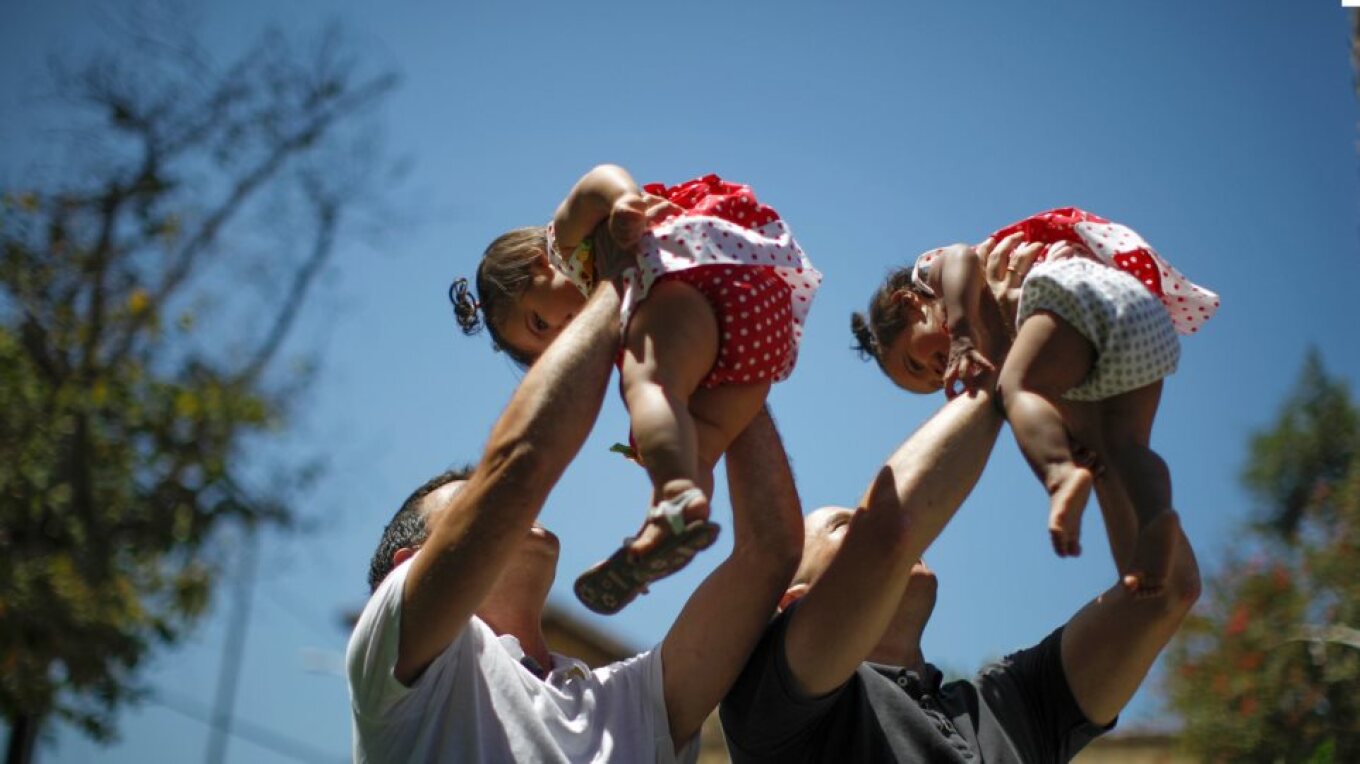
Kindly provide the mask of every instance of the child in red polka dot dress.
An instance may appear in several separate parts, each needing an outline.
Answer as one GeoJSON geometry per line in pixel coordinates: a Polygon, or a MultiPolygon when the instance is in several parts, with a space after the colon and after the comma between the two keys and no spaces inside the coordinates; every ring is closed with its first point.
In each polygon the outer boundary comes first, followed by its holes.
{"type": "Polygon", "coordinates": [[[787,378],[794,367],[807,312],[821,279],[775,211],[757,201],[750,188],[710,175],[670,187],[656,184],[640,189],[622,167],[600,165],[578,181],[548,226],[514,230],[493,241],[478,268],[475,299],[462,279],[450,291],[460,323],[469,335],[485,324],[496,346],[527,366],[542,352],[583,305],[596,280],[594,233],[603,222],[614,245],[637,252],[637,266],[626,272],[622,312],[621,390],[630,413],[635,451],[653,483],[652,507],[640,533],[578,579],[574,590],[585,605],[600,613],[616,613],[655,580],[674,573],[715,540],[719,527],[708,519],[714,463],[759,411],[772,383],[787,378]]]}
{"type": "Polygon", "coordinates": [[[1131,229],[1073,207],[1040,213],[997,231],[990,239],[1038,262],[1024,279],[1015,325],[1005,325],[983,277],[981,252],[964,244],[930,251],[891,275],[871,301],[869,319],[855,313],[851,322],[862,352],[875,358],[888,376],[908,391],[927,393],[943,388],[951,398],[959,384],[972,391],[995,367],[979,350],[990,326],[1000,326],[1015,339],[997,378],[998,395],[1022,452],[1050,495],[1049,533],[1058,556],[1078,555],[1081,516],[1095,480],[1094,463],[1106,466],[1101,499],[1117,503],[1105,511],[1111,543],[1124,585],[1138,597],[1160,594],[1179,532],[1166,465],[1148,446],[1164,377],[1174,372],[1180,355],[1177,334],[1192,334],[1218,309],[1218,296],[1186,280],[1131,229]],[[1092,458],[1074,458],[1073,443],[1092,458]]]}

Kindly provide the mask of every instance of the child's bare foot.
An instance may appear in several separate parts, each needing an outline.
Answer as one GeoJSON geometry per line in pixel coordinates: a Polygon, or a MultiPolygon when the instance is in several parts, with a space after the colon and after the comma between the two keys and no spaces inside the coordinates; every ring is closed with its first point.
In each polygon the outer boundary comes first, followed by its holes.
{"type": "Polygon", "coordinates": [[[1050,470],[1050,477],[1046,484],[1050,494],[1051,505],[1049,523],[1049,531],[1055,552],[1059,557],[1078,556],[1082,553],[1079,541],[1082,516],[1093,485],[1093,477],[1090,469],[1072,464],[1050,470]]]}
{"type": "MultiPolygon", "coordinates": [[[[658,505],[668,501],[674,503],[684,502],[681,509],[683,524],[687,525],[695,521],[707,520],[710,513],[709,501],[691,480],[674,480],[666,483],[658,493],[658,505]],[[693,494],[685,495],[690,490],[693,494]]],[[[674,534],[673,530],[657,519],[649,516],[638,535],[632,539],[628,546],[629,553],[636,559],[651,554],[658,545],[674,534]]]]}
{"type": "Polygon", "coordinates": [[[1164,593],[1166,579],[1169,572],[1172,556],[1178,539],[1179,521],[1177,513],[1173,510],[1167,509],[1157,515],[1140,530],[1135,546],[1130,569],[1123,576],[1122,583],[1134,596],[1142,598],[1159,596],[1164,593]]]}

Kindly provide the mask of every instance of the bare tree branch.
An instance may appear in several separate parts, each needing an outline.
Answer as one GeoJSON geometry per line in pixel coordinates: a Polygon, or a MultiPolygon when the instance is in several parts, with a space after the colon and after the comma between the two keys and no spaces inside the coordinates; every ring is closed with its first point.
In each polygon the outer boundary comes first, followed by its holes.
{"type": "Polygon", "coordinates": [[[134,42],[81,68],[53,68],[63,127],[43,135],[67,140],[79,154],[49,178],[35,171],[0,197],[0,471],[0,714],[10,720],[65,719],[101,741],[116,734],[117,711],[140,697],[138,670],[153,648],[178,641],[207,609],[222,524],[296,528],[295,498],[315,473],[316,462],[294,458],[269,464],[269,478],[249,456],[252,447],[288,423],[293,393],[262,379],[282,351],[320,277],[367,208],[383,204],[388,179],[370,168],[385,160],[366,113],[396,86],[395,75],[368,73],[332,28],[304,50],[273,33],[218,72],[194,41],[131,13],[117,19],[134,42]],[[262,311],[231,280],[262,265],[287,279],[262,311]],[[215,304],[225,310],[258,312],[265,323],[195,322],[215,304]],[[302,220],[286,220],[295,207],[302,220]]]}
{"type": "Polygon", "coordinates": [[[236,377],[236,382],[250,382],[255,380],[273,357],[289,332],[304,301],[308,290],[333,253],[336,232],[340,222],[340,209],[337,203],[329,199],[318,198],[314,201],[316,205],[317,227],[310,256],[295,270],[290,287],[262,343],[236,377]]]}
{"type": "MultiPolygon", "coordinates": [[[[174,293],[192,271],[198,258],[215,243],[222,228],[240,209],[251,195],[276,175],[293,155],[313,144],[338,120],[374,103],[394,87],[397,80],[393,74],[374,79],[357,88],[344,97],[336,100],[332,107],[310,120],[307,125],[281,142],[253,168],[235,181],[228,196],[218,204],[172,259],[158,286],[152,293],[152,303],[161,305],[174,293]]],[[[126,357],[149,317],[144,316],[129,323],[110,356],[114,361],[126,357]]]]}

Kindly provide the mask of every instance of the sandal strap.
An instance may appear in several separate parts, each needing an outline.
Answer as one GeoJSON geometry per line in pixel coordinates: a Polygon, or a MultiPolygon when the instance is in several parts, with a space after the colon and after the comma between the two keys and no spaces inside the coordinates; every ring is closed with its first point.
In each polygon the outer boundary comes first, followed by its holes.
{"type": "Polygon", "coordinates": [[[664,500],[651,508],[648,512],[648,520],[661,519],[666,521],[674,534],[681,534],[685,529],[686,525],[682,511],[693,502],[702,498],[704,494],[697,488],[690,488],[671,498],[664,500]]]}

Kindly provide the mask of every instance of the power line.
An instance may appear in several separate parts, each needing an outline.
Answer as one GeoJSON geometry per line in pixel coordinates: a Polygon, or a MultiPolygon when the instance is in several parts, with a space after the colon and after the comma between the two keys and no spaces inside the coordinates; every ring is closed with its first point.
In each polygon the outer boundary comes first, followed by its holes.
{"type": "Polygon", "coordinates": [[[304,627],[316,637],[322,638],[329,643],[337,639],[336,629],[320,626],[324,622],[335,622],[339,618],[320,619],[309,605],[304,604],[302,599],[291,592],[282,590],[277,584],[261,586],[260,591],[264,594],[264,598],[300,625],[304,627]]]}
{"type": "MultiPolygon", "coordinates": [[[[240,718],[234,718],[224,733],[252,743],[273,752],[300,761],[321,764],[335,764],[349,761],[348,757],[320,750],[294,738],[240,718]]],[[[216,729],[222,726],[204,705],[183,695],[158,689],[150,695],[150,702],[216,729]]]]}

